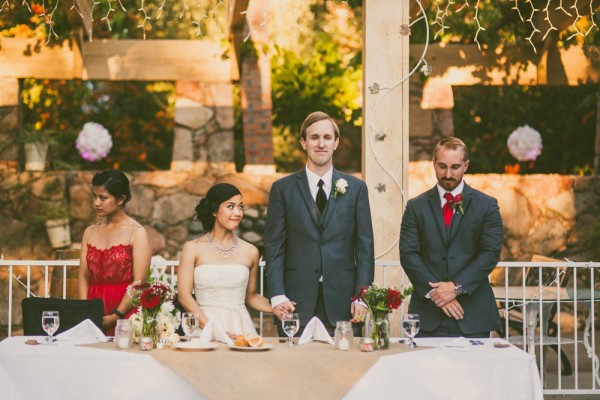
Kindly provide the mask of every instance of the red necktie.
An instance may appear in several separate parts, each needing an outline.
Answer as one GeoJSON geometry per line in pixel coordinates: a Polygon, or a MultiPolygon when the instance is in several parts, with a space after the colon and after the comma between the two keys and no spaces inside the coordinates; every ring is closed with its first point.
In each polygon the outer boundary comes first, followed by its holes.
{"type": "Polygon", "coordinates": [[[446,203],[444,204],[443,209],[444,221],[447,228],[448,228],[451,222],[453,216],[454,210],[451,205],[454,198],[454,196],[449,192],[444,194],[444,198],[446,199],[446,203]]]}

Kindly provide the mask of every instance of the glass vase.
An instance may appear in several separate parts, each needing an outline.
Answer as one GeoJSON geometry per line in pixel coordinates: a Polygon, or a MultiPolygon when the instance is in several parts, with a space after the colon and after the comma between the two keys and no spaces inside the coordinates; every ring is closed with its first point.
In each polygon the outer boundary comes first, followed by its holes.
{"type": "Polygon", "coordinates": [[[371,337],[374,341],[373,345],[375,350],[385,350],[389,348],[390,342],[390,329],[389,314],[385,314],[381,315],[369,315],[369,320],[367,324],[367,337],[371,337]]]}
{"type": "Polygon", "coordinates": [[[156,315],[150,315],[144,312],[143,319],[141,337],[147,337],[152,339],[153,347],[155,348],[158,341],[159,336],[158,327],[158,323],[156,315]]]}

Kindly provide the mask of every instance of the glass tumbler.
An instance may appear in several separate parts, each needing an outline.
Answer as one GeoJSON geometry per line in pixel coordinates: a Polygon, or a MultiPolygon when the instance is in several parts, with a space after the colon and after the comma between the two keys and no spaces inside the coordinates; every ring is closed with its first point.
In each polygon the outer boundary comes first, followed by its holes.
{"type": "Polygon", "coordinates": [[[350,321],[339,321],[336,323],[335,338],[335,347],[340,350],[349,350],[352,348],[353,340],[353,334],[352,325],[350,321]]]}

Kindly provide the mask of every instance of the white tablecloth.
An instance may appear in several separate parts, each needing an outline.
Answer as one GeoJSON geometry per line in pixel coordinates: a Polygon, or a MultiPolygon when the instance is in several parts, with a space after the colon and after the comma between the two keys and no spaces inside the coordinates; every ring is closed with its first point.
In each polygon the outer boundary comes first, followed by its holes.
{"type": "Polygon", "coordinates": [[[485,345],[471,345],[463,351],[444,349],[437,347],[452,340],[444,338],[416,339],[418,346],[437,346],[430,349],[421,351],[381,357],[344,398],[349,400],[403,398],[410,399],[447,400],[464,399],[509,400],[543,399],[542,388],[535,360],[532,356],[513,346],[506,348],[495,348],[492,343],[502,341],[497,339],[480,339],[485,345]]]}
{"type": "Polygon", "coordinates": [[[203,398],[196,390],[178,375],[148,355],[81,347],[65,341],[50,345],[26,345],[25,340],[30,339],[44,340],[40,337],[17,337],[8,338],[0,342],[0,386],[1,398],[15,400],[43,399],[48,400],[54,399],[61,400],[80,399],[129,400],[199,399],[203,398]]]}

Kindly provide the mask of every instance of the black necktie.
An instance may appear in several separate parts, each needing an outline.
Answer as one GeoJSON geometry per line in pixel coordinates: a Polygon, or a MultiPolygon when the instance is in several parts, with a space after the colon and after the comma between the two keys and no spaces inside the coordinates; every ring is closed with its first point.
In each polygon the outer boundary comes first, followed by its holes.
{"type": "Polygon", "coordinates": [[[325,192],[323,188],[324,182],[321,178],[318,183],[318,187],[319,187],[316,197],[316,204],[318,208],[320,213],[322,214],[326,206],[327,200],[325,192]]]}

